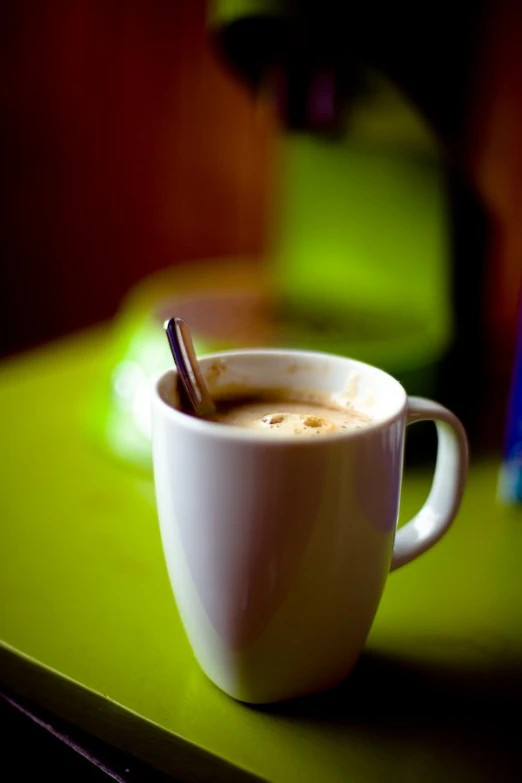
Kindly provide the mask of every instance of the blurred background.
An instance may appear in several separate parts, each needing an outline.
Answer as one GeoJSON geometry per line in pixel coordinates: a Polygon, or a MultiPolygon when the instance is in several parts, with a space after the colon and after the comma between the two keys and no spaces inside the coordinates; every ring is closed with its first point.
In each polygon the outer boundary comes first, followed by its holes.
{"type": "Polygon", "coordinates": [[[188,318],[196,334],[198,350],[254,344],[283,344],[341,352],[382,366],[397,376],[411,393],[431,394],[456,410],[479,446],[498,447],[502,442],[504,414],[513,359],[522,267],[521,205],[522,201],[522,9],[516,0],[428,2],[415,15],[405,3],[278,2],[273,0],[205,2],[201,0],[12,0],[0,9],[2,76],[2,284],[0,288],[0,353],[4,358],[97,324],[106,323],[104,377],[101,371],[97,421],[112,450],[139,463],[148,461],[148,425],[139,410],[144,380],[169,361],[159,324],[173,310],[188,318]]]}
{"type": "Polygon", "coordinates": [[[127,3],[101,0],[14,0],[1,7],[3,97],[2,102],[2,188],[4,196],[1,239],[3,265],[1,351],[8,354],[113,316],[126,292],[145,275],[167,266],[207,256],[259,253],[263,247],[263,213],[266,187],[267,147],[266,130],[256,116],[253,99],[227,74],[212,53],[205,4],[199,0],[131,0],[127,3]],[[39,323],[37,335],[24,314],[30,312],[39,323]]]}

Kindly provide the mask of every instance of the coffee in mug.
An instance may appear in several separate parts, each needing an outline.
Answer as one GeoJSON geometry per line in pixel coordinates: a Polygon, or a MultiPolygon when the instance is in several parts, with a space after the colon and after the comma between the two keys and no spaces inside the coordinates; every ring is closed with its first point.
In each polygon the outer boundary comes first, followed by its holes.
{"type": "Polygon", "coordinates": [[[209,420],[219,423],[239,427],[272,437],[287,436],[304,437],[317,437],[360,429],[371,424],[373,419],[350,404],[337,403],[333,397],[316,391],[305,391],[298,393],[282,389],[276,390],[267,389],[247,392],[242,395],[235,394],[229,398],[216,401],[216,412],[209,420]]]}
{"type": "Polygon", "coordinates": [[[334,686],[348,675],[364,646],[390,571],[408,563],[435,544],[453,522],[461,501],[467,471],[467,441],[461,422],[449,411],[433,401],[408,396],[400,383],[382,370],[341,356],[290,350],[249,350],[225,352],[202,358],[199,363],[217,407],[216,421],[198,419],[182,410],[175,370],[164,373],[156,384],[153,396],[153,452],[155,485],[163,548],[176,602],[195,656],[207,676],[229,695],[246,702],[269,702],[300,696],[334,686]],[[438,435],[437,463],[432,487],[424,506],[413,519],[397,531],[406,426],[428,418],[435,422],[438,435]]]}

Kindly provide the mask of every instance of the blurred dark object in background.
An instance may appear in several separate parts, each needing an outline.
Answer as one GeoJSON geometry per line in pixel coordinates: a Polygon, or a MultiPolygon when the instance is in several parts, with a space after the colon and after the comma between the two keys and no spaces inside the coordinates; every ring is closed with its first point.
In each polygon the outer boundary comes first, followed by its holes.
{"type": "Polygon", "coordinates": [[[448,0],[424,3],[421,18],[409,3],[372,1],[363,4],[326,0],[321,3],[308,0],[270,2],[243,0],[233,5],[218,0],[221,16],[217,39],[225,60],[255,93],[270,84],[282,124],[289,130],[340,139],[350,126],[351,110],[365,90],[365,70],[370,66],[391,79],[429,122],[446,151],[447,199],[450,221],[451,304],[454,321],[452,344],[438,369],[439,398],[455,410],[473,432],[486,404],[488,408],[487,430],[480,426],[481,443],[499,446],[509,374],[513,359],[517,298],[522,277],[522,251],[518,191],[522,183],[519,143],[522,133],[522,58],[518,43],[522,29],[522,5],[511,0],[454,3],[448,0]],[[322,91],[321,112],[316,112],[318,83],[322,91]]]}
{"type": "Polygon", "coordinates": [[[288,129],[330,133],[332,125],[319,126],[309,103],[317,74],[329,75],[333,94],[334,127],[346,121],[344,108],[354,104],[358,95],[365,90],[365,70],[369,67],[387,75],[418,107],[448,146],[456,149],[465,135],[478,47],[482,42],[484,13],[488,8],[488,0],[424,0],[421,15],[408,0],[368,0],[364,3],[345,0],[242,0],[231,3],[227,0],[216,0],[218,21],[224,23],[218,28],[217,41],[224,58],[254,92],[264,87],[268,79],[280,74],[285,88],[285,100],[279,103],[279,113],[288,129]]]}

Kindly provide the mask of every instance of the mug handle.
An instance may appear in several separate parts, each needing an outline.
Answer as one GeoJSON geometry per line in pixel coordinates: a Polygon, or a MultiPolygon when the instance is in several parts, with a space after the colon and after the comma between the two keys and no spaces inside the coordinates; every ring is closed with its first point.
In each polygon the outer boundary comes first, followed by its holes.
{"type": "Polygon", "coordinates": [[[441,405],[433,401],[418,397],[408,397],[407,425],[428,419],[434,421],[437,429],[438,443],[435,472],[429,496],[418,514],[396,532],[394,546],[390,570],[394,570],[406,564],[427,550],[441,538],[454,520],[461,502],[467,473],[468,459],[468,444],[465,430],[457,417],[441,405]]]}

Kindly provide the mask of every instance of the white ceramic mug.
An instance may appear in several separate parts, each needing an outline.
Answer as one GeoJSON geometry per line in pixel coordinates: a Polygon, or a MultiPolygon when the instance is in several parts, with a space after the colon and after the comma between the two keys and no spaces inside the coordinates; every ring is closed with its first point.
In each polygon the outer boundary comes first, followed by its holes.
{"type": "Polygon", "coordinates": [[[443,535],[457,514],[467,473],[467,439],[462,425],[452,413],[433,401],[409,397],[395,379],[379,369],[339,356],[289,350],[251,350],[219,353],[200,360],[213,395],[227,388],[277,388],[311,390],[352,398],[357,408],[375,418],[375,423],[362,429],[312,439],[293,436],[272,438],[261,432],[196,419],[180,411],[174,370],[161,375],[153,394],[153,456],[157,500],[163,545],[173,590],[190,643],[203,670],[223,691],[242,701],[258,703],[274,701],[315,692],[337,684],[346,677],[365,644],[389,571],[403,565],[427,550],[443,535]],[[396,532],[402,476],[405,429],[408,424],[427,419],[434,420],[438,430],[438,454],[432,489],[422,509],[409,523],[396,532]]]}

